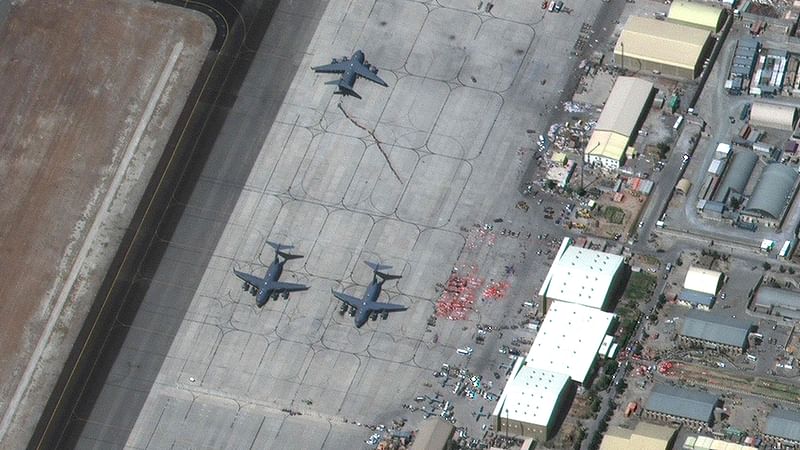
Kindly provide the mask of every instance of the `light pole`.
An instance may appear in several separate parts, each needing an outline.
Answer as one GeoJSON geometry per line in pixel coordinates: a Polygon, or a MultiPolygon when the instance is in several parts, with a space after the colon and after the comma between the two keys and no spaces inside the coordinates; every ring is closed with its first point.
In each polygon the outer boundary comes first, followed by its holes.
{"type": "MultiPolygon", "coordinates": [[[[580,181],[580,191],[582,192],[584,188],[584,182],[583,175],[585,163],[586,154],[585,147],[580,147],[582,148],[581,155],[580,181]]],[[[596,148],[600,146],[600,142],[597,142],[595,146],[587,153],[591,154],[596,148]]]]}

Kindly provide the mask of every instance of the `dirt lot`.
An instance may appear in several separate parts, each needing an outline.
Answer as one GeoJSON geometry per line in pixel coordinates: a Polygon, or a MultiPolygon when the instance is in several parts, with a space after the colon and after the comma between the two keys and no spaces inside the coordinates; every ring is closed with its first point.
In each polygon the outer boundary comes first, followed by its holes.
{"type": "MultiPolygon", "coordinates": [[[[59,0],[27,0],[13,7],[6,23],[0,29],[0,83],[4,87],[0,102],[0,180],[0,259],[0,411],[5,411],[48,320],[88,233],[128,148],[135,155],[121,187],[110,195],[140,192],[125,183],[142,185],[150,175],[146,168],[159,156],[194,81],[214,31],[204,16],[177,8],[131,0],[89,0],[66,2],[59,0]],[[147,127],[139,142],[135,130],[141,124],[147,127]],[[154,110],[147,107],[152,96],[159,100],[154,110]],[[162,72],[170,77],[159,85],[162,72]]],[[[102,243],[103,248],[115,249],[113,239],[102,243]]],[[[109,215],[124,216],[123,210],[110,210],[109,215]]],[[[99,272],[103,261],[93,261],[95,271],[99,272]]],[[[91,295],[76,300],[91,301],[91,295]]]]}

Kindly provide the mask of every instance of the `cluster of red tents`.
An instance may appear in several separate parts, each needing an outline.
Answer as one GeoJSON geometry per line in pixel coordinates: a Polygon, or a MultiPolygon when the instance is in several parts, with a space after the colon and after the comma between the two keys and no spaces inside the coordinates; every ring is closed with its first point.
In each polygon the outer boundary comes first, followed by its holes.
{"type": "Polygon", "coordinates": [[[484,289],[483,293],[483,297],[487,299],[499,300],[505,297],[509,287],[509,283],[506,281],[493,281],[484,289]]]}
{"type": "Polygon", "coordinates": [[[477,266],[465,266],[452,272],[445,285],[444,291],[436,303],[436,316],[453,320],[466,320],[471,310],[476,298],[478,291],[483,284],[483,280],[477,276],[478,272],[477,266]]]}

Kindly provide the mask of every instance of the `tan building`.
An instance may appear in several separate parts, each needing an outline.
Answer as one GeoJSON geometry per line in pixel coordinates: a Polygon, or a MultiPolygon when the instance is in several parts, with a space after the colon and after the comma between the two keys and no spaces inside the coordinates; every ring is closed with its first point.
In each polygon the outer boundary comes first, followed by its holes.
{"type": "Polygon", "coordinates": [[[768,128],[788,131],[792,131],[797,123],[798,116],[796,108],[792,106],[760,102],[753,102],[749,121],[752,126],[759,128],[768,128]]]}
{"type": "Polygon", "coordinates": [[[662,426],[640,421],[633,430],[617,427],[610,427],[605,434],[599,450],[668,450],[672,448],[678,430],[667,426],[662,426]]]}
{"type": "Polygon", "coordinates": [[[630,16],[615,46],[614,53],[616,64],[632,71],[652,71],[669,76],[690,79],[696,78],[702,71],[703,61],[710,49],[710,31],[671,22],[667,22],[649,18],[630,16]]]}
{"type": "Polygon", "coordinates": [[[724,14],[722,9],[709,4],[696,1],[691,1],[680,0],[672,2],[668,15],[668,20],[681,24],[708,30],[715,33],[721,29],[724,21],[724,14]]]}
{"type": "Polygon", "coordinates": [[[635,133],[649,107],[654,91],[652,83],[638,78],[630,77],[619,77],[615,83],[598,120],[593,133],[586,147],[585,161],[609,169],[617,169],[626,161],[626,150],[635,138],[635,133]]]}
{"type": "Polygon", "coordinates": [[[427,418],[423,423],[418,431],[410,448],[413,450],[450,450],[456,448],[456,444],[452,439],[455,432],[454,425],[436,416],[427,418]]]}

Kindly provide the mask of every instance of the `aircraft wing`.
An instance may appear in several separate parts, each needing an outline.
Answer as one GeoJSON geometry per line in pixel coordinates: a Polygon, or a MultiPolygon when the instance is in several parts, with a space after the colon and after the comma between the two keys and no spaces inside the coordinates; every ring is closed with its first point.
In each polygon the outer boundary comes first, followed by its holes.
{"type": "Polygon", "coordinates": [[[342,73],[346,71],[349,66],[349,61],[344,61],[346,62],[341,62],[333,63],[325,65],[312,67],[312,70],[319,73],[342,73]]]}
{"type": "Polygon", "coordinates": [[[407,309],[407,307],[403,305],[386,303],[374,302],[375,303],[368,304],[367,307],[370,311],[387,312],[395,312],[402,311],[407,309]]]}
{"type": "Polygon", "coordinates": [[[279,291],[288,292],[300,291],[309,289],[309,286],[304,285],[300,284],[281,282],[272,282],[268,283],[266,289],[271,290],[275,290],[279,291]]]}
{"type": "Polygon", "coordinates": [[[337,292],[332,290],[332,293],[336,298],[352,307],[359,308],[361,305],[362,301],[359,299],[343,293],[337,292]]]}
{"type": "Polygon", "coordinates": [[[360,76],[381,85],[385,87],[389,85],[374,73],[369,70],[366,66],[362,65],[356,65],[355,68],[356,73],[360,76]]]}
{"type": "Polygon", "coordinates": [[[234,269],[235,275],[242,280],[254,286],[259,286],[263,283],[262,279],[253,275],[238,271],[234,269]]]}

